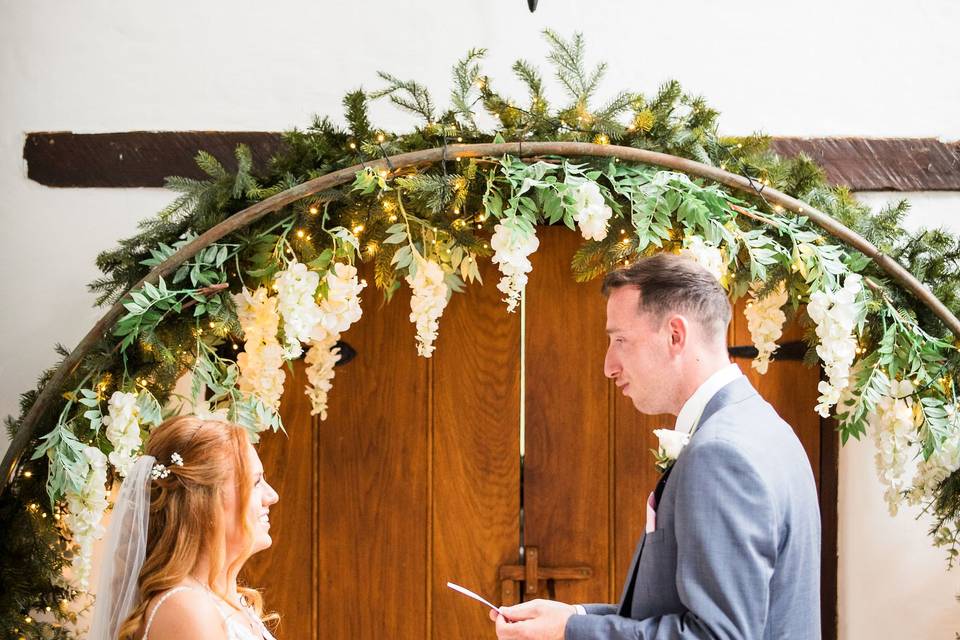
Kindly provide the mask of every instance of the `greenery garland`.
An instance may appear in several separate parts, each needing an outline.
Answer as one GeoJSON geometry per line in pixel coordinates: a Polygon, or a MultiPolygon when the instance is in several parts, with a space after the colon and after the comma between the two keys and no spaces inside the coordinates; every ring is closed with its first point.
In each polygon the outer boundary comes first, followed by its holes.
{"type": "MultiPolygon", "coordinates": [[[[767,184],[825,211],[862,235],[917,276],[950,308],[957,308],[959,242],[943,230],[903,231],[906,201],[872,214],[845,189],[827,184],[822,170],[807,157],[781,158],[769,151],[767,138],[722,139],[716,133],[717,112],[670,81],[651,97],[624,90],[597,109],[592,104],[606,67],[587,68],[581,36],[566,40],[547,30],[551,64],[568,100],[555,109],[548,103],[540,71],[521,59],[512,68],[530,92],[522,106],[496,92],[480,66],[484,50],[472,50],[454,66],[450,108],[441,112],[423,85],[380,73],[387,86],[376,92],[353,91],[344,97],[347,129],[318,118],[308,130],[284,133],[284,147],[262,175],[254,175],[249,148],[237,147],[235,173],[203,151],[196,158],[208,179],[169,178],[168,186],[181,194],[157,216],[141,222],[140,232],[96,259],[104,276],[91,284],[100,304],[122,300],[127,312],[97,350],[86,357],[63,389],[64,403],[49,421],[55,428],[33,442],[35,455],[22,463],[0,502],[3,532],[0,536],[0,637],[68,638],[81,590],[61,576],[77,548],[67,526],[66,496],[86,496],[98,451],[109,458],[111,479],[133,450],[125,452],[105,433],[122,419],[113,398],[125,403],[138,443],[159,420],[177,379],[192,371],[194,384],[188,403],[198,410],[220,410],[255,433],[282,427],[273,404],[237,384],[242,375],[237,363],[243,333],[233,292],[273,287],[277,275],[297,263],[326,278],[340,265],[372,261],[376,286],[388,301],[404,279],[416,287],[428,269],[439,267],[434,293],[456,291],[479,278],[478,259],[509,260],[492,245],[532,240],[538,224],[564,224],[591,237],[572,259],[573,276],[581,282],[595,278],[623,262],[661,250],[696,252],[706,246],[721,256],[723,281],[734,298],[749,294],[758,304],[781,289],[808,328],[809,362],[818,362],[817,346],[828,341],[802,309],[818,296],[839,296],[856,273],[869,284],[846,303],[854,321],[857,360],[836,409],[842,441],[909,420],[906,440],[887,441],[885,446],[914,447],[929,469],[924,488],[890,484],[892,507],[900,498],[923,503],[933,516],[933,542],[948,549],[950,564],[958,553],[960,476],[952,462],[959,437],[954,380],[960,364],[951,335],[931,312],[892,282],[864,256],[843,246],[803,219],[768,206],[761,193],[767,184]],[[313,178],[373,158],[458,142],[472,143],[504,140],[556,140],[609,142],[681,156],[743,173],[757,184],[756,193],[736,198],[715,184],[645,166],[609,161],[546,158],[529,164],[514,158],[454,160],[427,169],[388,173],[361,171],[353,185],[308,197],[202,251],[166,281],[130,290],[147,272],[199,234],[250,205],[313,178]],[[423,121],[412,132],[397,134],[374,128],[367,115],[368,101],[384,97],[423,121]],[[605,215],[602,234],[587,231],[581,216],[585,196],[605,215]],[[478,125],[478,104],[498,120],[492,132],[478,125]]],[[[6,421],[12,437],[50,372],[22,398],[20,418],[6,421]]],[[[329,297],[327,279],[313,293],[319,301],[329,297]]],[[[436,322],[445,302],[434,301],[432,321],[436,322]]],[[[502,288],[523,286],[516,273],[502,288]]]]}

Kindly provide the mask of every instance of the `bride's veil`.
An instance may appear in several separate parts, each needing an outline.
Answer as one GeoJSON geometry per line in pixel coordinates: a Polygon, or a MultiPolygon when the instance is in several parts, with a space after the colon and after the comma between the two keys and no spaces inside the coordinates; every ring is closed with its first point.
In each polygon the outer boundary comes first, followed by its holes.
{"type": "Polygon", "coordinates": [[[121,626],[134,608],[138,598],[138,578],[145,558],[149,518],[151,473],[155,460],[152,456],[141,456],[133,466],[123,482],[115,504],[103,551],[100,574],[97,585],[95,609],[89,639],[94,640],[116,640],[121,626]]]}

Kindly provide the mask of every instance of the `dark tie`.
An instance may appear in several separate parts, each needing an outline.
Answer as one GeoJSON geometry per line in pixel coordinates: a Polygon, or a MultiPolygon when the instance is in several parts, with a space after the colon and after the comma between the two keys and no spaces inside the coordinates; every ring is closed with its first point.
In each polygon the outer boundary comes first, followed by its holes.
{"type": "Polygon", "coordinates": [[[654,507],[655,511],[659,507],[660,501],[668,479],[671,472],[675,465],[671,465],[664,474],[663,473],[656,486],[654,492],[654,507]]]}

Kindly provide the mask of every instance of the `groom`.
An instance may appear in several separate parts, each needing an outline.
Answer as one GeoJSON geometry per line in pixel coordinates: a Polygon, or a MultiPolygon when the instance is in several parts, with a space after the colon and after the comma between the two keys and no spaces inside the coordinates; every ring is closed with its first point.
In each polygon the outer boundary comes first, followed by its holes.
{"type": "Polygon", "coordinates": [[[815,483],[807,457],[796,435],[727,357],[726,334],[731,315],[729,300],[716,279],[692,260],[664,252],[608,274],[602,286],[607,299],[607,331],[610,341],[603,369],[640,412],[653,415],[667,413],[677,416],[675,430],[693,434],[672,467],[664,474],[648,501],[646,533],[639,542],[619,604],[572,605],[541,599],[502,609],[495,626],[499,639],[580,640],[605,638],[639,640],[678,638],[716,639],[820,638],[820,521],[815,483]]]}

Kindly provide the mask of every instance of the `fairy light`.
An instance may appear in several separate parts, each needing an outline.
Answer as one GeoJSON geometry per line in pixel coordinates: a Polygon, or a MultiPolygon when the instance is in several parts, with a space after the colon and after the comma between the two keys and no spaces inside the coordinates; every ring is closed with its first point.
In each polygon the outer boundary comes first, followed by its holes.
{"type": "Polygon", "coordinates": [[[356,149],[356,145],[354,142],[350,142],[349,145],[350,149],[354,150],[356,149]]]}
{"type": "Polygon", "coordinates": [[[298,229],[296,232],[297,237],[300,238],[304,238],[305,234],[304,230],[302,229],[298,229]]]}
{"type": "Polygon", "coordinates": [[[31,478],[33,474],[32,475],[32,471],[28,470],[27,470],[23,472],[23,477],[27,478],[31,478]]]}
{"type": "Polygon", "coordinates": [[[309,207],[309,213],[312,215],[317,215],[319,212],[319,208],[315,205],[313,205],[309,207]]]}
{"type": "Polygon", "coordinates": [[[377,136],[377,141],[378,143],[382,143],[385,141],[385,137],[383,133],[379,133],[377,136]]]}
{"type": "Polygon", "coordinates": [[[604,145],[608,145],[610,142],[609,135],[602,133],[597,135],[594,140],[596,144],[604,145]]]}
{"type": "Polygon", "coordinates": [[[459,136],[457,138],[457,142],[463,142],[463,138],[459,136]]]}
{"type": "Polygon", "coordinates": [[[239,346],[235,343],[232,344],[232,348],[235,352],[236,351],[239,349],[239,346]]]}
{"type": "Polygon", "coordinates": [[[357,224],[357,225],[353,227],[353,232],[355,235],[359,235],[364,229],[364,225],[362,224],[357,224]]]}
{"type": "Polygon", "coordinates": [[[393,214],[391,214],[388,218],[389,221],[394,222],[397,220],[397,216],[393,214]]]}

